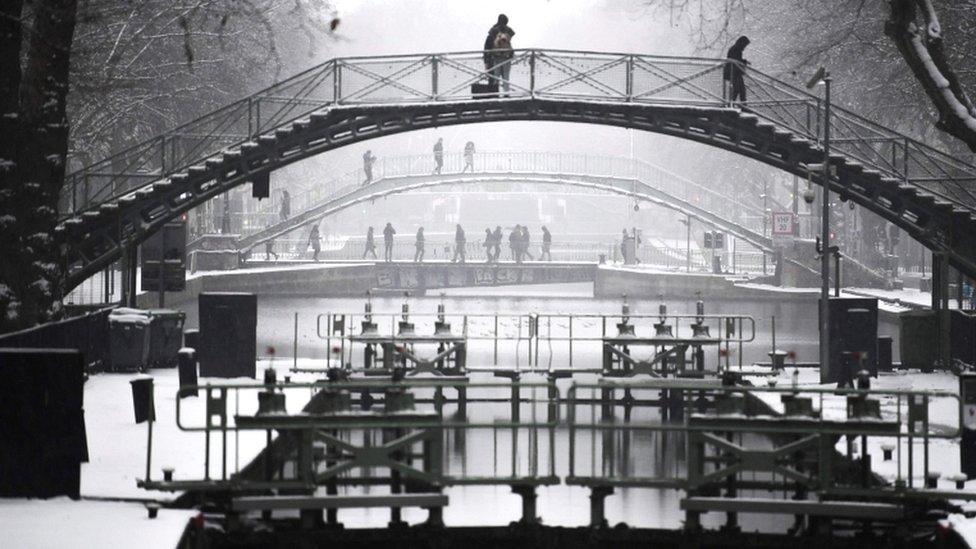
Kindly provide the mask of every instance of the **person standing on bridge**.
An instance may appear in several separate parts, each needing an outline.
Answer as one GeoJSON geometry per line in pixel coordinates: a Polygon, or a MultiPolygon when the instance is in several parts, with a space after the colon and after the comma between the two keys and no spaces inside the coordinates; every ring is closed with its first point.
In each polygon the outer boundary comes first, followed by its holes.
{"type": "Polygon", "coordinates": [[[367,232],[364,252],[362,258],[365,259],[367,254],[371,254],[374,259],[378,259],[376,252],[376,249],[374,235],[374,228],[370,225],[367,232]]]}
{"type": "Polygon", "coordinates": [[[493,234],[489,226],[486,230],[483,245],[485,249],[486,257],[486,263],[493,263],[493,234]]]}
{"type": "Polygon", "coordinates": [[[455,252],[451,262],[459,261],[461,263],[465,263],[466,243],[466,237],[463,229],[460,224],[456,224],[455,243],[455,252]]]}
{"type": "Polygon", "coordinates": [[[383,230],[384,240],[384,258],[386,262],[392,262],[393,251],[394,235],[397,233],[389,221],[383,230]]]}
{"type": "Polygon", "coordinates": [[[472,174],[474,171],[474,165],[473,165],[475,150],[475,146],[472,141],[468,141],[465,146],[464,151],[464,159],[465,163],[461,173],[465,173],[470,167],[472,174]]]}
{"type": "Polygon", "coordinates": [[[520,241],[520,245],[521,251],[523,255],[528,257],[529,260],[533,261],[535,260],[529,250],[530,246],[530,235],[527,226],[523,226],[522,229],[520,241]]]}
{"type": "Polygon", "coordinates": [[[519,250],[520,246],[519,244],[521,233],[521,226],[517,224],[508,237],[512,259],[517,263],[522,263],[522,256],[519,250]]]}
{"type": "Polygon", "coordinates": [[[503,236],[502,230],[500,226],[496,226],[496,228],[492,235],[493,253],[493,260],[496,264],[500,257],[500,249],[503,236]]]}
{"type": "Polygon", "coordinates": [[[551,254],[551,248],[552,238],[550,233],[546,226],[543,226],[542,229],[543,236],[542,245],[542,249],[540,255],[540,261],[545,257],[548,261],[552,261],[551,254]]]}
{"type": "Polygon", "coordinates": [[[744,49],[750,44],[750,40],[745,36],[740,36],[727,52],[727,56],[728,62],[725,64],[723,72],[723,79],[731,84],[730,97],[729,102],[733,103],[738,100],[745,104],[746,101],[746,91],[744,81],[744,77],[745,67],[750,63],[743,58],[744,49]]]}
{"type": "Polygon", "coordinates": [[[365,180],[363,184],[364,186],[367,185],[373,181],[373,173],[372,169],[377,157],[372,154],[371,150],[367,150],[363,157],[363,167],[365,175],[365,180]]]}
{"type": "Polygon", "coordinates": [[[511,41],[515,33],[508,25],[508,17],[504,14],[500,14],[495,25],[491,27],[486,38],[484,46],[484,58],[486,69],[493,78],[495,84],[500,83],[507,95],[510,90],[509,78],[513,53],[511,41]]]}
{"type": "Polygon", "coordinates": [[[280,217],[281,221],[287,220],[290,215],[290,196],[287,190],[283,188],[282,192],[280,210],[280,217]]]}
{"type": "Polygon", "coordinates": [[[415,248],[416,248],[414,259],[414,262],[422,262],[424,258],[425,250],[425,243],[424,228],[419,226],[416,236],[415,248]]]}
{"type": "Polygon", "coordinates": [[[318,260],[318,255],[320,252],[320,237],[318,225],[316,222],[312,227],[309,237],[309,244],[314,250],[313,256],[313,260],[317,262],[318,260]]]}
{"type": "MultiPolygon", "coordinates": [[[[274,247],[275,243],[273,238],[269,238],[265,243],[266,261],[269,261],[271,255],[275,255],[274,256],[276,262],[279,258],[278,254],[275,252],[274,247]]],[[[269,228],[273,225],[269,222],[265,228],[269,228]]]]}
{"type": "Polygon", "coordinates": [[[441,174],[442,169],[443,165],[443,138],[438,138],[438,139],[433,148],[433,152],[435,163],[435,168],[433,172],[435,174],[441,174]]]}

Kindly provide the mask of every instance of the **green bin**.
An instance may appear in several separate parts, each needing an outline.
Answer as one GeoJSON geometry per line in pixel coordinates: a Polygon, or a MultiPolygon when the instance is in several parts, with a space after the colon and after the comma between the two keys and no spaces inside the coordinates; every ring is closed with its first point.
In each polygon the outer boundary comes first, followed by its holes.
{"type": "Polygon", "coordinates": [[[185,316],[185,312],[166,309],[151,309],[147,311],[151,320],[150,328],[149,353],[148,362],[151,367],[175,367],[178,362],[178,351],[183,345],[182,339],[185,316]]]}

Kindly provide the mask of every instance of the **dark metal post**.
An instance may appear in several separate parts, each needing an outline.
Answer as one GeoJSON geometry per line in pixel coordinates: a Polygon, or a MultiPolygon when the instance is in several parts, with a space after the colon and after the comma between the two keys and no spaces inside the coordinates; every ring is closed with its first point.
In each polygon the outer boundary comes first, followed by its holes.
{"type": "Polygon", "coordinates": [[[438,94],[438,57],[434,54],[431,59],[431,92],[432,90],[431,99],[436,101],[438,94]]]}
{"type": "Polygon", "coordinates": [[[158,264],[158,307],[162,309],[165,305],[165,295],[164,278],[166,238],[166,226],[164,225],[161,230],[161,247],[159,251],[158,264]]]}
{"type": "Polygon", "coordinates": [[[827,74],[823,79],[825,85],[824,138],[824,153],[822,182],[823,186],[821,197],[822,208],[821,221],[821,238],[823,249],[821,256],[820,334],[820,342],[819,351],[821,380],[825,380],[829,370],[829,296],[830,255],[827,250],[830,244],[829,239],[829,189],[831,173],[830,168],[830,116],[831,98],[830,94],[831,78],[827,74]]]}

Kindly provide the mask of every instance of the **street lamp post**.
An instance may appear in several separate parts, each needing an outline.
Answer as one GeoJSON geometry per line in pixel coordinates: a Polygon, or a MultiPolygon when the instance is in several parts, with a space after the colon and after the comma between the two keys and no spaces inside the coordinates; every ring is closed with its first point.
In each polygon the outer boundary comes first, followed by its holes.
{"type": "Polygon", "coordinates": [[[822,174],[821,213],[821,248],[820,252],[821,266],[820,323],[819,353],[820,363],[820,375],[822,383],[827,379],[829,368],[830,345],[829,336],[829,297],[830,288],[829,279],[830,275],[829,228],[829,187],[831,175],[830,162],[830,122],[831,96],[830,92],[832,77],[822,66],[808,83],[806,87],[811,88],[822,82],[825,88],[824,131],[822,174]]]}

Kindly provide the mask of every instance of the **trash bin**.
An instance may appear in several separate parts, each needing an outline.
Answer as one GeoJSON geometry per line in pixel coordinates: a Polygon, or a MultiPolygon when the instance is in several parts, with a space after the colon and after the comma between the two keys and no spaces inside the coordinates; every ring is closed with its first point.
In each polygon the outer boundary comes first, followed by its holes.
{"type": "Polygon", "coordinates": [[[256,377],[257,295],[245,293],[215,293],[201,293],[199,297],[199,346],[196,350],[200,377],[248,377],[252,378],[256,377]]]}
{"type": "Polygon", "coordinates": [[[172,367],[177,365],[177,353],[182,346],[183,328],[185,317],[185,312],[167,309],[150,309],[148,312],[151,318],[149,361],[151,367],[172,367]]]}
{"type": "Polygon", "coordinates": [[[878,351],[877,355],[878,363],[878,371],[888,372],[892,371],[893,367],[892,351],[893,349],[893,338],[890,336],[879,336],[877,340],[878,342],[878,351]]]}
{"type": "Polygon", "coordinates": [[[148,365],[149,352],[150,348],[151,319],[146,311],[126,308],[118,308],[109,313],[109,337],[110,341],[109,364],[109,369],[113,371],[133,371],[145,369],[148,365]]]}

